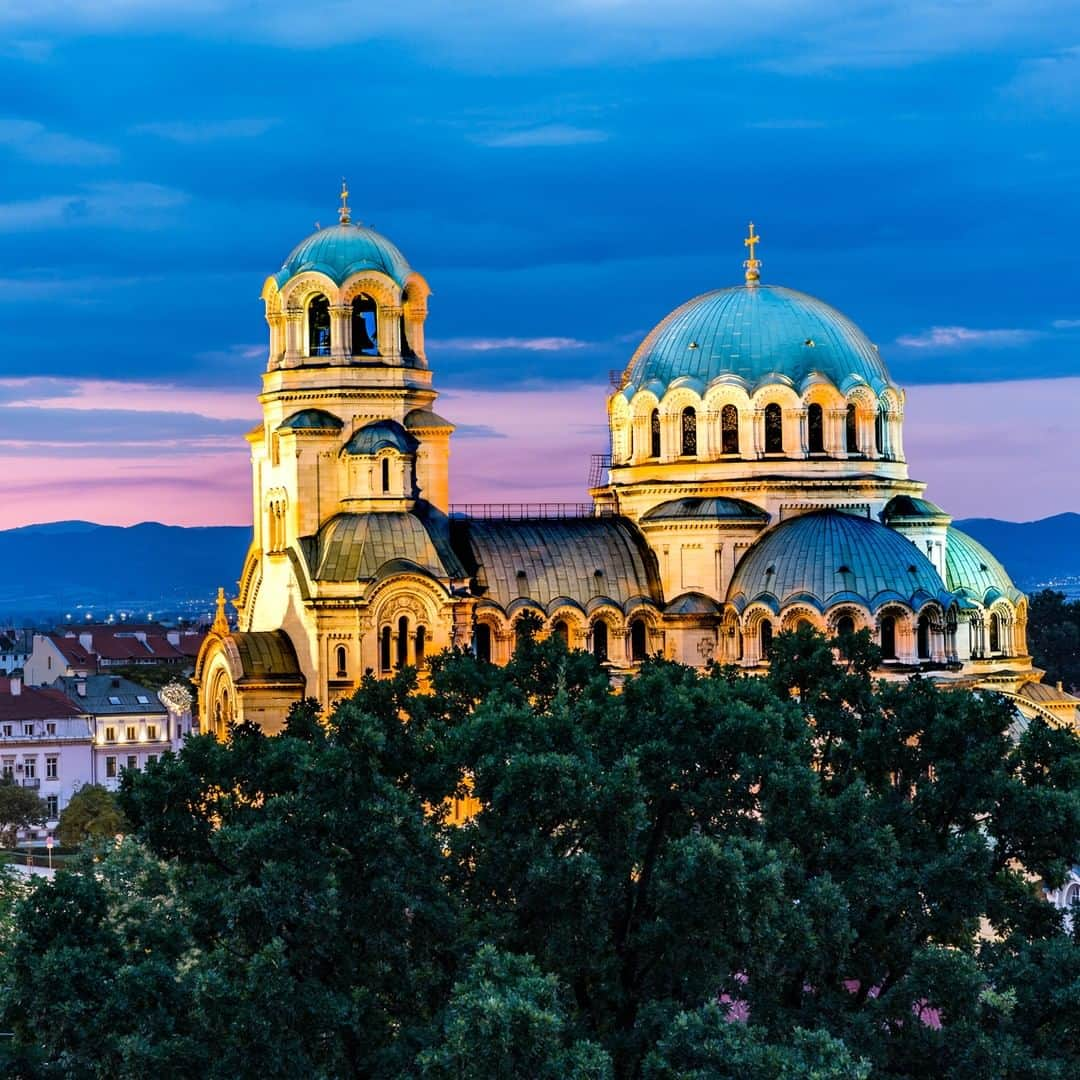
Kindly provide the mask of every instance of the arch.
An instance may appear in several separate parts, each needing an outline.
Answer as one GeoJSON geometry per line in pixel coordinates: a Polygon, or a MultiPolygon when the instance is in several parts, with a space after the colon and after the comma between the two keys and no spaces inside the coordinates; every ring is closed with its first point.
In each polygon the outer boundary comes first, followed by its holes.
{"type": "Polygon", "coordinates": [[[312,295],[307,303],[307,356],[312,357],[329,357],[331,353],[331,337],[330,304],[325,294],[320,292],[312,295]]]}
{"type": "Polygon", "coordinates": [[[876,453],[880,456],[885,455],[885,418],[884,407],[879,405],[874,414],[874,421],[875,443],[876,453]]]}
{"type": "Polygon", "coordinates": [[[697,413],[693,407],[689,406],[682,410],[681,417],[681,456],[696,456],[698,451],[697,430],[697,413]]]}
{"type": "Polygon", "coordinates": [[[880,623],[880,646],[883,660],[897,660],[897,632],[896,616],[887,614],[882,616],[880,623]]]}
{"type": "Polygon", "coordinates": [[[477,622],[474,629],[473,651],[477,660],[490,663],[493,655],[492,646],[492,626],[485,622],[477,622]]]}
{"type": "Polygon", "coordinates": [[[845,449],[848,454],[855,454],[859,453],[858,436],[858,425],[857,408],[854,402],[849,402],[846,407],[845,422],[845,449]]]}
{"type": "Polygon", "coordinates": [[[658,459],[661,455],[661,425],[659,409],[655,408],[651,412],[649,422],[650,446],[650,457],[658,459]]]}
{"type": "Polygon", "coordinates": [[[366,292],[360,292],[351,299],[351,337],[352,343],[351,352],[353,356],[379,356],[378,337],[378,305],[374,298],[366,292]]]}
{"type": "Polygon", "coordinates": [[[407,615],[400,615],[397,624],[397,635],[395,655],[395,668],[399,670],[408,665],[409,623],[407,615]]]}
{"type": "Polygon", "coordinates": [[[336,678],[348,678],[348,662],[347,649],[345,645],[340,644],[335,648],[336,671],[336,678]]]}
{"type": "Polygon", "coordinates": [[[856,631],[856,623],[854,617],[848,614],[844,614],[837,619],[836,626],[836,635],[841,638],[852,636],[856,631]]]}
{"type": "Polygon", "coordinates": [[[592,653],[597,661],[604,662],[608,660],[609,637],[609,628],[605,619],[597,619],[592,625],[592,653]]]}
{"type": "Polygon", "coordinates": [[[721,453],[735,455],[739,454],[739,415],[737,407],[729,402],[721,410],[721,453]]]}
{"type": "Polygon", "coordinates": [[[769,454],[780,454],[784,453],[783,430],[783,418],[781,406],[775,402],[770,402],[764,408],[764,453],[769,454]]]}
{"type": "Polygon", "coordinates": [[[425,626],[419,625],[416,630],[415,639],[415,663],[418,668],[423,666],[425,662],[426,649],[427,643],[427,631],[425,626]]]}
{"type": "Polygon", "coordinates": [[[991,654],[1002,651],[1001,646],[1002,637],[1001,628],[1001,618],[996,610],[991,612],[989,618],[988,641],[988,647],[991,654]]]}
{"type": "Polygon", "coordinates": [[[566,620],[561,618],[554,621],[552,628],[552,636],[561,640],[568,648],[570,644],[570,629],[566,620]]]}
{"type": "Polygon", "coordinates": [[[380,673],[385,674],[389,674],[392,668],[392,652],[391,645],[392,631],[390,625],[385,625],[380,629],[379,646],[379,665],[380,673]]]}
{"type": "Polygon", "coordinates": [[[816,403],[811,403],[807,409],[807,423],[808,453],[813,454],[823,454],[825,450],[824,423],[824,414],[822,406],[816,403]]]}
{"type": "Polygon", "coordinates": [[[631,657],[632,662],[639,663],[645,660],[648,654],[648,628],[644,618],[633,618],[630,623],[630,635],[631,657]]]}
{"type": "Polygon", "coordinates": [[[924,612],[918,616],[916,631],[917,643],[917,656],[919,660],[931,660],[931,618],[928,612],[924,612]]]}
{"type": "Polygon", "coordinates": [[[770,658],[773,639],[773,628],[772,621],[767,618],[763,618],[760,622],[758,628],[760,655],[763,660],[767,660],[770,658]]]}

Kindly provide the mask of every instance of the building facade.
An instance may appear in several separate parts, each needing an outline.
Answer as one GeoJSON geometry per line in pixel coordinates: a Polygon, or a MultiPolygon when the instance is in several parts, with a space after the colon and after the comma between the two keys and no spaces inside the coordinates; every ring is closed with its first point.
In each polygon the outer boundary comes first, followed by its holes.
{"type": "Polygon", "coordinates": [[[878,349],[854,323],[821,300],[761,281],[752,226],[744,283],[699,295],[668,315],[641,341],[607,403],[611,459],[586,513],[453,513],[449,503],[449,451],[453,425],[434,410],[436,394],[424,342],[429,286],[388,239],[352,221],[344,199],[339,223],[302,240],[263,288],[270,349],[260,397],[264,419],[250,434],[254,533],[235,597],[237,629],[229,629],[222,595],[217,618],[195,668],[203,727],[223,734],[229,722],[244,719],[277,730],[291,702],[309,695],[328,703],[352,692],[365,672],[386,675],[453,644],[500,664],[512,654],[517,620],[527,611],[574,647],[589,649],[618,674],[656,653],[697,666],[717,661],[763,671],[774,635],[806,623],[833,636],[866,628],[881,646],[883,678],[922,671],[949,684],[992,687],[1014,697],[1021,712],[1071,722],[1077,700],[1041,684],[1026,647],[1027,601],[992,554],[957,528],[909,474],[903,441],[904,391],[893,382],[878,349]]]}

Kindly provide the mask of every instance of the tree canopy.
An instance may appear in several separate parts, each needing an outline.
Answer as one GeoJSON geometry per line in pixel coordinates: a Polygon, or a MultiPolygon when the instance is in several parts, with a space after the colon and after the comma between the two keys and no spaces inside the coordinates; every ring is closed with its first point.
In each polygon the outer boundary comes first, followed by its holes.
{"type": "Polygon", "coordinates": [[[1028,626],[1028,640],[1034,663],[1045,671],[1045,679],[1050,682],[1062,682],[1067,690],[1076,691],[1080,686],[1080,600],[1068,601],[1063,593],[1052,590],[1044,590],[1031,597],[1030,614],[1028,626]]]}
{"type": "Polygon", "coordinates": [[[14,846],[18,831],[43,824],[47,819],[47,805],[37,794],[36,789],[25,787],[8,778],[0,778],[0,842],[9,847],[14,846]]]}
{"type": "Polygon", "coordinates": [[[74,792],[59,818],[57,833],[61,844],[70,847],[76,847],[88,841],[100,840],[112,837],[126,829],[126,822],[113,794],[101,785],[85,784],[74,792]]]}
{"type": "Polygon", "coordinates": [[[225,744],[200,736],[140,773],[125,773],[119,798],[134,835],[89,873],[63,872],[24,899],[1,971],[14,1047],[73,1075],[425,1077],[695,1080],[724,1076],[814,1078],[910,1077],[1066,1079],[1080,1066],[1080,943],[1041,895],[1038,879],[1054,886],[1080,857],[1080,740],[1037,721],[1023,726],[999,695],[938,690],[924,679],[880,687],[871,678],[876,653],[865,632],[846,641],[843,662],[820,635],[804,630],[775,639],[769,676],[755,679],[717,666],[704,673],[654,658],[616,692],[592,657],[526,632],[505,669],[454,651],[431,660],[429,692],[417,693],[414,673],[365,684],[321,721],[316,701],[295,706],[280,736],[240,724],[225,744]],[[470,796],[480,809],[463,827],[451,824],[452,799],[470,796]]]}

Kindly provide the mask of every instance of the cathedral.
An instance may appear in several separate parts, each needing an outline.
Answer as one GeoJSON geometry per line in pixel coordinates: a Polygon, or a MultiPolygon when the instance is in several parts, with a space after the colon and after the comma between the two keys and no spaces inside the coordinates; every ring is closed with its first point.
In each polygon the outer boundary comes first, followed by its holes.
{"type": "Polygon", "coordinates": [[[260,394],[263,419],[250,433],[254,536],[237,584],[235,631],[225,616],[224,593],[196,667],[201,727],[222,735],[231,721],[247,720],[277,731],[291,702],[310,696],[328,704],[353,692],[366,672],[385,677],[410,664],[423,673],[426,656],[453,645],[500,664],[513,654],[517,620],[530,611],[571,647],[589,650],[618,678],[653,653],[699,667],[714,661],[762,672],[775,634],[808,624],[832,636],[867,628],[881,648],[883,679],[921,672],[947,685],[992,688],[1013,698],[1020,714],[1074,723],[1078,699],[1041,683],[1026,648],[1027,602],[999,562],[924,495],[924,484],[909,478],[903,443],[904,391],[894,384],[876,345],[841,312],[801,291],[762,283],[753,224],[746,239],[745,282],[698,295],[662,319],[635,350],[607,402],[611,454],[585,508],[476,508],[459,515],[450,504],[449,454],[454,425],[435,410],[437,395],[424,344],[430,286],[389,239],[351,219],[344,188],[338,222],[302,240],[262,288],[270,345],[260,394]]]}

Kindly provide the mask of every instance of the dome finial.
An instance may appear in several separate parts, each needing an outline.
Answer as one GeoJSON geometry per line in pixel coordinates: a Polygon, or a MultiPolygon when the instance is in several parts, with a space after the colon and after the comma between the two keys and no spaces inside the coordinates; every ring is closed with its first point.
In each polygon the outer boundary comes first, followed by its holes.
{"type": "Polygon", "coordinates": [[[749,250],[750,257],[743,264],[746,272],[745,277],[747,285],[756,285],[760,279],[760,273],[761,261],[755,258],[755,246],[762,238],[754,232],[755,224],[751,221],[749,225],[749,235],[744,240],[744,244],[749,250]]]}
{"type": "Polygon", "coordinates": [[[349,192],[347,186],[345,178],[343,176],[340,196],[341,204],[339,211],[339,218],[340,224],[345,225],[350,223],[351,219],[351,215],[348,203],[349,192]]]}

